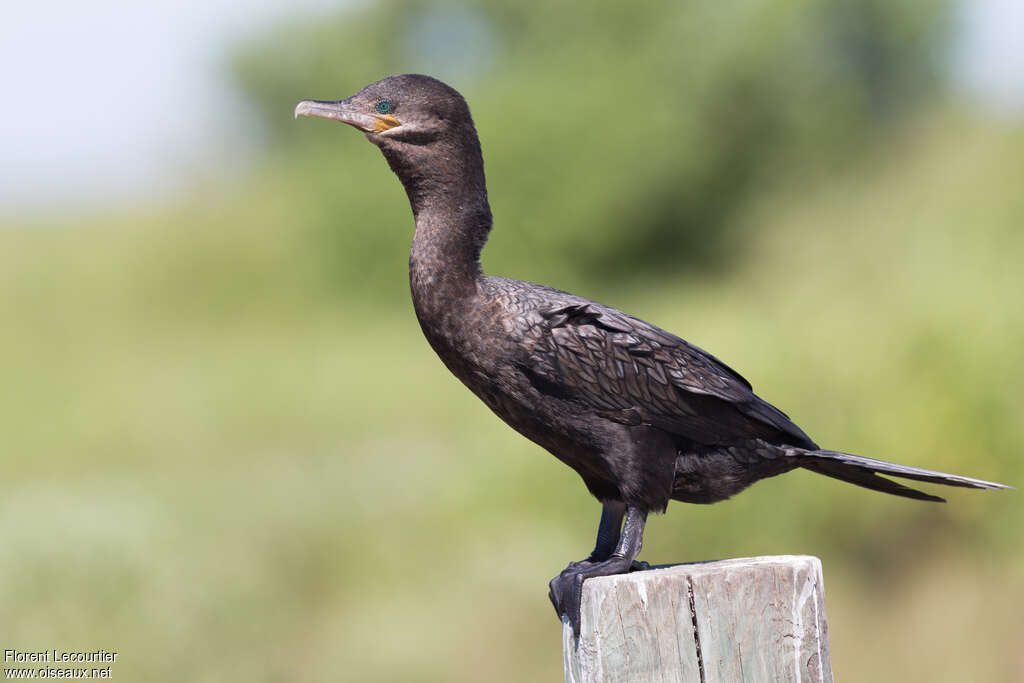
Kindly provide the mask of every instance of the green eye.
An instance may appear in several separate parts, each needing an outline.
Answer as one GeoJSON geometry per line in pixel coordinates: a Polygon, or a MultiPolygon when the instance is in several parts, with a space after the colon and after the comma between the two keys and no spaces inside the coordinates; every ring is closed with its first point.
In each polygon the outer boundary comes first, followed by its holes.
{"type": "Polygon", "coordinates": [[[391,103],[387,100],[380,100],[376,105],[376,110],[381,114],[387,114],[391,111],[392,107],[391,103]]]}

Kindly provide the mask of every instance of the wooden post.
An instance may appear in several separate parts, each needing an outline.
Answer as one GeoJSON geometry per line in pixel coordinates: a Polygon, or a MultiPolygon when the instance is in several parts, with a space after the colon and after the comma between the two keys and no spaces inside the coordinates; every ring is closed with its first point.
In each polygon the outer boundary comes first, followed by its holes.
{"type": "Polygon", "coordinates": [[[832,683],[821,565],[817,558],[808,556],[780,556],[736,559],[712,562],[676,565],[623,575],[589,579],[585,582],[582,599],[581,634],[577,641],[568,622],[563,624],[565,683],[648,682],[726,683],[771,681],[776,682],[832,683]]]}

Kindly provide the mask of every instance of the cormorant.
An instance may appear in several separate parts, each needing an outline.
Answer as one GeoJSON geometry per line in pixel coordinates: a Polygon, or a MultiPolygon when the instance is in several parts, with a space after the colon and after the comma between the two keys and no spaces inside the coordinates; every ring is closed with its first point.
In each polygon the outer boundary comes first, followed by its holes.
{"type": "Polygon", "coordinates": [[[571,564],[550,582],[550,597],[559,616],[569,619],[578,634],[582,584],[586,578],[627,572],[647,565],[636,561],[648,512],[664,512],[670,500],[709,504],[729,498],[758,480],[801,468],[878,491],[925,501],[943,500],[878,475],[978,489],[1010,488],[997,483],[901,465],[820,448],[781,411],[757,396],[741,375],[709,353],[647,322],[587,299],[541,285],[483,274],[479,257],[492,226],[481,149],[468,106],[457,90],[427,75],[399,75],[383,79],[340,101],[300,101],[294,114],[334,119],[360,129],[380,150],[405,188],[416,221],[409,266],[413,305],[424,335],[446,366],[501,419],[578,472],[589,490],[603,505],[595,548],[588,558],[571,564]]]}

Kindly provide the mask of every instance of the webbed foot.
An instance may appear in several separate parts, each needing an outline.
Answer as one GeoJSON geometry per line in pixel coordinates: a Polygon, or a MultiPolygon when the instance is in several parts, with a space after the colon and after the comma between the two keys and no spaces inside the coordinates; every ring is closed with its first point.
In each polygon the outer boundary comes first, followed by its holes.
{"type": "Polygon", "coordinates": [[[571,563],[560,574],[549,582],[549,597],[559,618],[568,619],[573,629],[574,636],[579,637],[581,625],[580,614],[583,584],[586,579],[598,576],[607,576],[649,569],[648,563],[628,559],[615,554],[603,561],[588,559],[571,563]]]}

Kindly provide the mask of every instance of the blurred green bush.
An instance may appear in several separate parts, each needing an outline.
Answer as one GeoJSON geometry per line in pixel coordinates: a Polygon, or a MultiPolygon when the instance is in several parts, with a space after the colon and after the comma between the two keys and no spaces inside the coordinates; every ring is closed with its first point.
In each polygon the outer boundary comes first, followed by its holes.
{"type": "Polygon", "coordinates": [[[278,147],[303,156],[309,206],[322,209],[307,224],[323,240],[324,268],[339,285],[357,286],[352,279],[382,287],[378,261],[391,259],[405,233],[343,228],[343,215],[380,216],[381,225],[400,224],[402,209],[393,184],[363,182],[365,162],[352,160],[359,135],[290,121],[289,104],[305,98],[337,99],[391,73],[428,72],[459,87],[470,101],[482,138],[496,217],[495,248],[484,256],[493,269],[566,286],[635,279],[639,270],[652,277],[685,269],[716,270],[727,264],[743,240],[735,234],[734,212],[761,187],[796,173],[817,173],[849,159],[940,87],[949,10],[945,3],[916,0],[757,0],[753,2],[593,2],[583,12],[576,3],[482,2],[460,4],[385,0],[312,23],[297,23],[246,46],[234,62],[234,72],[278,147]]]}

